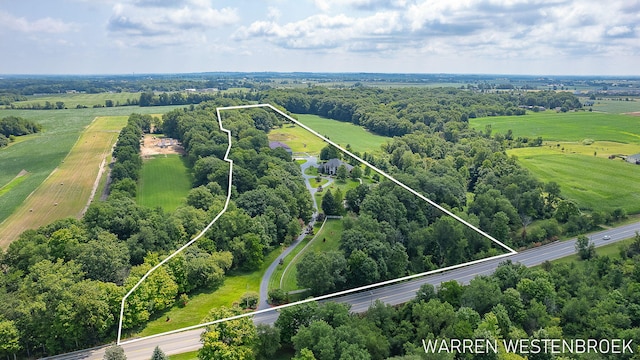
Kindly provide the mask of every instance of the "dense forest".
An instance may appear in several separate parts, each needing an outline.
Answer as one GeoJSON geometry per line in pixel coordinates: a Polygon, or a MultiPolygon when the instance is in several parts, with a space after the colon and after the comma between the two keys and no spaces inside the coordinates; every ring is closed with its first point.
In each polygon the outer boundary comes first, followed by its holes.
{"type": "MultiPolygon", "coordinates": [[[[163,123],[167,132],[182,137],[194,172],[194,188],[188,195],[186,205],[171,213],[139,206],[134,200],[141,162],[139,155],[140,136],[149,128],[150,116],[132,115],[120,135],[114,151],[113,184],[107,201],[93,204],[81,220],[65,219],[41,228],[24,232],[2,255],[0,279],[0,329],[0,343],[13,345],[0,349],[0,354],[49,355],[91,346],[113,339],[117,326],[121,298],[149,269],[172,251],[192,238],[221,210],[224,204],[228,164],[220,159],[226,150],[227,140],[215,122],[215,106],[209,104],[192,111],[178,110],[166,115],[163,123]]],[[[267,126],[273,126],[278,119],[260,109],[248,114],[239,113],[229,120],[237,145],[229,155],[234,159],[234,198],[224,216],[199,242],[171,260],[166,267],[158,269],[129,299],[125,308],[124,329],[134,329],[195,290],[214,289],[221,284],[227,271],[235,269],[251,271],[260,266],[266,253],[300,233],[302,224],[311,217],[311,199],[303,184],[300,171],[286,151],[269,149],[265,130],[259,130],[254,121],[263,116],[267,126]]]]}
{"type": "MultiPolygon", "coordinates": [[[[226,135],[218,129],[214,108],[251,102],[273,102],[294,113],[312,113],[357,124],[394,138],[377,153],[358,155],[513,247],[528,247],[567,234],[578,234],[607,222],[618,220],[625,214],[581,214],[573,203],[563,199],[557,183],[541,183],[504,153],[507,146],[537,146],[539,139],[523,139],[469,129],[468,117],[521,113],[521,104],[572,109],[580,104],[572,94],[544,92],[525,94],[471,92],[457,89],[381,89],[359,88],[332,90],[312,87],[298,90],[273,90],[240,94],[169,112],[155,125],[157,131],[182,141],[194,181],[185,205],[170,213],[137,205],[134,198],[141,165],[139,145],[141,134],[151,131],[151,116],[131,115],[114,148],[113,184],[107,201],[92,203],[82,220],[66,219],[23,233],[0,257],[0,343],[0,355],[45,356],[99,344],[114,339],[121,297],[156,263],[197,234],[224,207],[230,163],[223,160],[228,144],[226,135]]],[[[226,212],[202,239],[158,270],[127,300],[124,329],[131,332],[196,290],[219,287],[228,271],[256,271],[269,251],[292,242],[312,216],[312,201],[298,166],[284,149],[269,149],[267,133],[284,122],[273,113],[259,108],[223,113],[225,127],[231,131],[234,145],[229,155],[233,162],[232,200],[226,212]]],[[[490,242],[391,183],[383,181],[372,186],[361,186],[344,194],[345,206],[332,208],[345,216],[339,252],[304,257],[297,271],[303,273],[301,285],[319,294],[480,258],[500,252],[490,242]]],[[[315,315],[315,310],[291,310],[312,313],[307,322],[309,330],[286,330],[279,319],[282,342],[303,356],[311,351],[320,359],[341,358],[344,352],[362,353],[361,343],[342,347],[343,338],[326,338],[321,344],[335,344],[333,351],[321,356],[316,339],[342,326],[356,326],[358,331],[345,327],[335,334],[361,334],[351,340],[384,334],[389,340],[374,344],[381,349],[368,349],[371,358],[412,353],[418,323],[426,321],[410,303],[401,309],[380,308],[391,315],[382,323],[404,329],[396,339],[397,329],[375,329],[380,326],[348,315],[345,308],[335,315],[315,315]],[[317,326],[311,319],[324,319],[317,326]]],[[[503,298],[479,306],[464,299],[465,288],[458,285],[446,299],[443,289],[415,302],[428,311],[446,306],[446,314],[464,312],[471,323],[459,325],[472,333],[503,298]]],[[[549,306],[545,299],[521,296],[522,305],[552,319],[558,317],[563,299],[559,296],[549,306]]],[[[505,287],[494,280],[481,278],[468,286],[494,295],[510,289],[524,293],[519,278],[505,287]]],[[[526,323],[522,314],[509,318],[514,327],[529,334],[550,323],[526,323]]],[[[591,278],[586,276],[570,286],[587,287],[591,278]]],[[[264,334],[273,334],[272,329],[259,327],[256,342],[264,334]]],[[[554,278],[547,281],[558,294],[564,295],[554,278]]],[[[533,271],[530,280],[534,282],[545,273],[533,271]]]]}
{"type": "Polygon", "coordinates": [[[348,305],[328,302],[323,304],[309,303],[282,310],[274,326],[260,325],[254,327],[249,320],[232,320],[236,324],[214,325],[202,337],[204,347],[199,353],[200,359],[220,359],[224,354],[230,358],[272,359],[276,352],[295,353],[294,360],[375,359],[413,360],[424,359],[621,359],[636,359],[640,348],[636,340],[640,338],[640,264],[637,257],[640,253],[640,235],[633,243],[620,249],[620,255],[615,257],[601,256],[577,263],[545,264],[538,268],[531,269],[508,261],[502,263],[492,276],[477,277],[464,286],[454,281],[444,282],[437,287],[427,284],[422,286],[412,301],[396,307],[388,306],[377,300],[364,315],[350,314],[348,305]],[[548,339],[623,339],[632,346],[623,353],[613,353],[605,347],[588,353],[551,354],[552,348],[548,348],[538,353],[508,351],[500,344],[517,339],[541,340],[548,339]],[[426,353],[422,341],[430,339],[484,339],[500,343],[497,353],[488,352],[480,354],[426,353]],[[227,340],[214,335],[220,333],[227,335],[227,340]],[[226,329],[246,330],[233,332],[226,329]]]}

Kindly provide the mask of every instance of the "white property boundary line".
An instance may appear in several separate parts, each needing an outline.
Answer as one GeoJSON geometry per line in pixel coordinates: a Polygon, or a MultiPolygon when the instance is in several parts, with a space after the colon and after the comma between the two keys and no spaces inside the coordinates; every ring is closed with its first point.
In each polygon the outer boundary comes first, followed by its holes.
{"type": "Polygon", "coordinates": [[[223,160],[230,164],[229,171],[228,191],[224,207],[208,225],[196,236],[147,272],[127,293],[123,298],[121,304],[117,343],[121,345],[195,329],[230,320],[242,318],[289,307],[313,301],[317,301],[378,287],[459,268],[517,254],[517,252],[478,228],[414,190],[386,173],[303,124],[270,104],[255,104],[238,106],[220,107],[216,108],[217,117],[220,129],[228,135],[228,146],[223,160]],[[507,250],[508,253],[455,265],[443,268],[368,285],[278,306],[273,308],[260,310],[187,327],[149,336],[121,342],[122,324],[126,299],[138,288],[140,284],[158,268],[203,236],[227,209],[231,195],[233,160],[228,158],[231,147],[231,132],[223,127],[220,111],[252,108],[267,107],[279,114],[350,156],[371,168],[378,173],[446,214],[507,250]]]}

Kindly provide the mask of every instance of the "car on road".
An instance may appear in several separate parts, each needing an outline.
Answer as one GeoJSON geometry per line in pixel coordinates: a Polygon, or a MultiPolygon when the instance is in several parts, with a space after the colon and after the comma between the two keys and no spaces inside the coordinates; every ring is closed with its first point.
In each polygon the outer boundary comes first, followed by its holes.
{"type": "Polygon", "coordinates": [[[603,238],[603,240],[610,240],[611,238],[612,237],[608,235],[604,235],[603,238]]]}

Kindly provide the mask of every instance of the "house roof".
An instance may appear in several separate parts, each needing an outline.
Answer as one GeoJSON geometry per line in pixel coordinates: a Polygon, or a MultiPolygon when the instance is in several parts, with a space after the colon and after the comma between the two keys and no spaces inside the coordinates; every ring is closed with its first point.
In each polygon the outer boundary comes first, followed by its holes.
{"type": "Polygon", "coordinates": [[[269,143],[269,147],[272,149],[280,148],[284,148],[286,150],[291,150],[291,149],[288,145],[278,141],[272,141],[270,142],[269,143]]]}
{"type": "Polygon", "coordinates": [[[345,166],[349,171],[353,169],[353,166],[349,165],[350,164],[345,163],[340,160],[336,158],[335,158],[328,160],[323,166],[326,168],[337,168],[342,165],[346,165],[345,166]]]}

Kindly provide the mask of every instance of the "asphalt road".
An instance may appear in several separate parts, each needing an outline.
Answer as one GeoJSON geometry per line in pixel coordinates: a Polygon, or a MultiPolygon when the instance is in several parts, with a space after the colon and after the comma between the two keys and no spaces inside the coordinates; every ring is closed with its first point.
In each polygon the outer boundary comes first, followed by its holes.
{"type": "MultiPolygon", "coordinates": [[[[443,282],[455,280],[465,284],[476,276],[492,274],[500,262],[508,260],[522,264],[529,267],[538,265],[547,260],[552,260],[567,256],[575,253],[575,239],[553,243],[506,257],[460,268],[439,274],[339,297],[330,300],[343,303],[350,303],[352,312],[365,312],[376,299],[391,305],[401,304],[413,298],[416,292],[422,284],[429,283],[436,286],[443,282]]],[[[154,348],[158,345],[168,355],[197,350],[201,346],[199,340],[202,329],[198,329],[139,341],[123,345],[127,356],[128,360],[141,360],[150,358],[154,348]]],[[[636,231],[640,231],[640,222],[639,222],[591,234],[589,236],[596,247],[633,237],[636,231]],[[609,236],[610,240],[602,240],[605,235],[609,236]]],[[[73,353],[60,355],[48,359],[102,359],[104,348],[84,350],[73,353]]],[[[254,316],[255,323],[272,323],[276,320],[278,315],[277,311],[272,311],[254,316]]]]}

